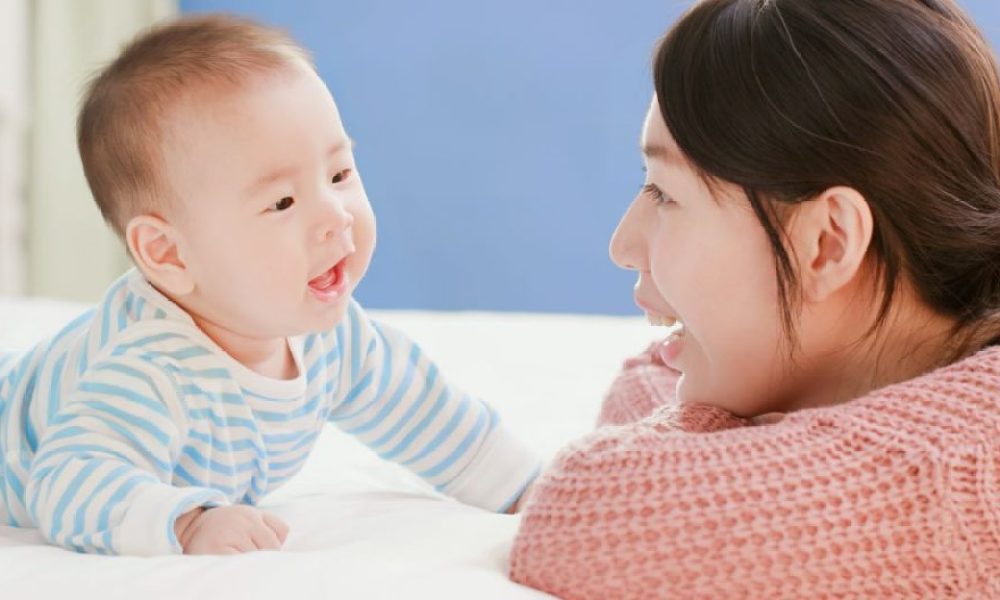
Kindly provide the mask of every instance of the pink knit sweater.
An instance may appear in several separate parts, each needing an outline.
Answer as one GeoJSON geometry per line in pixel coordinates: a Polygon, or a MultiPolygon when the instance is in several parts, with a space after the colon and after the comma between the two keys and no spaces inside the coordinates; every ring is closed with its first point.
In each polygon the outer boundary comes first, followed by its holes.
{"type": "Polygon", "coordinates": [[[623,424],[601,428],[563,450],[540,478],[526,504],[511,556],[512,579],[565,598],[805,598],[848,597],[893,598],[1000,598],[1000,348],[994,347],[951,365],[838,406],[792,412],[777,424],[753,426],[716,408],[678,406],[671,398],[677,375],[648,353],[629,361],[605,401],[601,422],[623,424]]]}

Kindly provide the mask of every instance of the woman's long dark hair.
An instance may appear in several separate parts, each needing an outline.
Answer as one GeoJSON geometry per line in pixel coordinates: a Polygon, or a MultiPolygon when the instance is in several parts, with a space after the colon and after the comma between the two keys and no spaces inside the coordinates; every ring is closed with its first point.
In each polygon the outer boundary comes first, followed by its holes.
{"type": "Polygon", "coordinates": [[[695,5],[667,34],[656,51],[653,70],[660,111],[680,149],[705,178],[741,185],[774,250],[784,326],[794,346],[793,310],[799,304],[797,277],[783,242],[782,207],[809,199],[834,186],[848,186],[860,192],[870,205],[875,225],[870,253],[883,300],[870,334],[874,334],[886,319],[900,276],[907,277],[923,301],[933,309],[956,320],[955,334],[962,340],[953,359],[1000,340],[1000,83],[992,51],[970,19],[951,0],[705,0],[695,5]]]}

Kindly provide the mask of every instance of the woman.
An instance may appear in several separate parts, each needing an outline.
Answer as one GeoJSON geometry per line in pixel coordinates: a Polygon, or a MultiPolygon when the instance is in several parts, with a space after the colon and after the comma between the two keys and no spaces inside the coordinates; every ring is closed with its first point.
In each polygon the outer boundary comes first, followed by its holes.
{"type": "Polygon", "coordinates": [[[678,323],[665,343],[630,361],[605,402],[602,428],[561,452],[533,488],[512,553],[512,578],[559,596],[587,598],[656,597],[1000,597],[1000,85],[993,55],[969,18],[950,0],[706,0],[695,5],[674,26],[656,50],[653,70],[655,94],[642,131],[647,183],[626,211],[611,243],[612,259],[638,274],[635,299],[653,323],[678,323]]]}

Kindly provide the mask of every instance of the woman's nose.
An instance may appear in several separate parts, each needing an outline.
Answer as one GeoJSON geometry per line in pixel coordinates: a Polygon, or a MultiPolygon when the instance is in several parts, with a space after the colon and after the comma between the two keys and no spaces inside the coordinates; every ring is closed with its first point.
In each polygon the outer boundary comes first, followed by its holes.
{"type": "Polygon", "coordinates": [[[643,232],[643,224],[639,214],[637,203],[633,202],[622,217],[610,240],[609,253],[612,261],[621,268],[631,270],[643,270],[647,262],[646,257],[646,242],[643,232]]]}

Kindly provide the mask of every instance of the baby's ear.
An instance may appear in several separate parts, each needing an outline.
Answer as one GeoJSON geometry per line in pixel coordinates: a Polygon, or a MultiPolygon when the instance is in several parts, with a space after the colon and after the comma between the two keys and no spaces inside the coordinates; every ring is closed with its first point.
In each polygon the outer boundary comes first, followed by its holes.
{"type": "Polygon", "coordinates": [[[179,237],[176,230],[168,223],[161,218],[151,215],[141,215],[132,218],[126,226],[125,237],[129,252],[137,266],[154,285],[175,298],[190,294],[194,288],[193,278],[182,258],[178,248],[179,237]]]}

